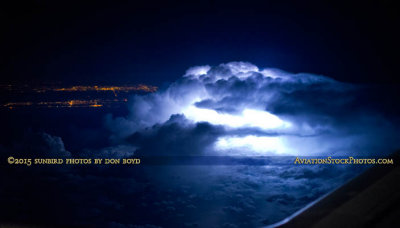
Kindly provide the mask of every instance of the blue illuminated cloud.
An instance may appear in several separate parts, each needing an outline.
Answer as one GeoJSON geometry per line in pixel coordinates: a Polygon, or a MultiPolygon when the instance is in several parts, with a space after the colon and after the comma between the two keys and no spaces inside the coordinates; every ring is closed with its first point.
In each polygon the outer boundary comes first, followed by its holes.
{"type": "MultiPolygon", "coordinates": [[[[181,128],[195,128],[198,123],[205,122],[214,127],[222,127],[222,133],[215,135],[199,148],[194,149],[206,154],[243,155],[330,155],[387,153],[399,146],[395,134],[396,128],[387,124],[388,120],[382,117],[378,110],[372,110],[356,104],[365,100],[360,95],[365,87],[339,82],[325,76],[303,73],[292,74],[278,69],[268,68],[261,69],[253,64],[245,62],[231,62],[214,66],[199,66],[188,69],[184,76],[165,89],[152,94],[135,96],[131,99],[130,108],[131,112],[128,116],[114,118],[108,115],[107,124],[110,130],[114,132],[113,139],[123,141],[135,134],[140,134],[144,137],[154,137],[148,133],[150,128],[167,124],[173,115],[183,115],[187,121],[181,128]],[[384,135],[375,132],[378,125],[384,135]]],[[[141,144],[134,140],[135,146],[142,148],[147,145],[141,144]]],[[[169,143],[179,145],[180,141],[171,141],[169,143]]],[[[188,152],[194,148],[185,148],[188,152]]]]}

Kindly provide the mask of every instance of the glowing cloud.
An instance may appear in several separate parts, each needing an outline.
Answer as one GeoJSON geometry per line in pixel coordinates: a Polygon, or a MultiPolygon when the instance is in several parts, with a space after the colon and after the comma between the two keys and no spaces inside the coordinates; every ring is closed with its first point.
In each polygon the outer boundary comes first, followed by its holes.
{"type": "MultiPolygon", "coordinates": [[[[364,154],[394,150],[399,146],[398,131],[395,125],[387,125],[387,120],[380,117],[379,113],[371,113],[368,107],[362,107],[365,91],[354,85],[339,82],[324,76],[305,73],[291,73],[272,68],[260,68],[248,62],[231,62],[213,66],[199,66],[188,69],[183,77],[174,82],[168,87],[153,93],[134,96],[130,101],[130,113],[127,117],[107,118],[107,124],[115,135],[114,139],[123,141],[134,133],[143,133],[144,137],[157,137],[164,134],[164,129],[172,138],[164,141],[170,146],[177,146],[179,150],[191,152],[195,149],[201,153],[270,155],[286,154],[295,155],[340,155],[358,152],[364,154]],[[182,140],[191,141],[182,150],[182,140]],[[207,122],[210,126],[205,127],[199,122],[207,122]],[[162,134],[156,133],[161,128],[162,134]],[[174,127],[169,128],[172,122],[174,127]]],[[[145,146],[143,142],[135,142],[138,148],[145,146]]],[[[364,104],[371,102],[364,99],[364,104]]],[[[155,150],[151,145],[151,152],[155,150]]]]}
{"type": "Polygon", "coordinates": [[[199,76],[207,74],[207,73],[211,68],[211,67],[207,65],[205,66],[198,66],[190,68],[187,70],[185,75],[183,76],[194,76],[198,78],[199,76]]]}
{"type": "Polygon", "coordinates": [[[214,110],[210,109],[198,108],[194,106],[191,106],[184,110],[183,109],[183,113],[187,118],[196,122],[208,122],[215,125],[222,125],[233,128],[243,128],[247,127],[263,129],[263,130],[281,128],[286,128],[292,125],[291,124],[282,120],[277,116],[265,111],[263,111],[252,109],[244,109],[240,115],[235,115],[224,113],[220,113],[214,110]]]}
{"type": "Polygon", "coordinates": [[[217,141],[214,146],[216,150],[233,155],[285,155],[294,154],[285,145],[282,137],[274,137],[258,136],[251,135],[243,137],[220,137],[217,141]]]}

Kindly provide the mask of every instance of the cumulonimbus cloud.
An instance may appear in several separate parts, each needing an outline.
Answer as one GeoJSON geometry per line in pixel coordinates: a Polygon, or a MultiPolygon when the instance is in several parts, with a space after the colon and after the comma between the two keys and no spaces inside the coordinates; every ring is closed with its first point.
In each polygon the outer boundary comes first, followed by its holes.
{"type": "MultiPolygon", "coordinates": [[[[396,128],[387,117],[382,116],[379,109],[369,108],[368,101],[363,95],[364,87],[336,81],[328,77],[305,73],[289,73],[278,69],[266,68],[262,69],[250,63],[244,62],[232,62],[215,66],[200,66],[189,68],[183,76],[167,88],[152,94],[135,96],[131,99],[129,116],[112,118],[109,114],[106,122],[113,134],[113,140],[126,139],[142,150],[150,149],[146,143],[160,138],[160,131],[171,128],[172,122],[175,127],[167,134],[161,134],[169,145],[183,145],[180,141],[189,138],[183,134],[192,134],[203,123],[209,125],[210,134],[206,131],[201,135],[197,135],[200,143],[207,136],[206,144],[193,143],[192,145],[201,147],[194,150],[207,154],[240,155],[330,155],[386,153],[397,148],[396,128]],[[182,117],[172,118],[177,115],[182,117]]],[[[190,153],[193,148],[184,148],[190,153]]],[[[190,137],[194,142],[197,138],[190,137]]]]}

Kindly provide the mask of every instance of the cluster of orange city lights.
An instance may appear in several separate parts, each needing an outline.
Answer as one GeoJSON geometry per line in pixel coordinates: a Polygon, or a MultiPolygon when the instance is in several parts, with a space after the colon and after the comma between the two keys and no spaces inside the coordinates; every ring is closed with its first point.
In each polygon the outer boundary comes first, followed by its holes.
{"type": "MultiPolygon", "coordinates": [[[[78,92],[112,92],[114,95],[114,99],[103,98],[99,98],[95,95],[85,96],[88,99],[74,98],[70,97],[68,100],[56,101],[44,101],[41,99],[38,101],[24,101],[12,102],[10,101],[6,103],[0,104],[3,107],[9,109],[13,109],[17,107],[23,107],[32,106],[36,107],[59,108],[84,107],[90,108],[109,107],[113,105],[127,102],[127,96],[129,92],[144,92],[149,93],[157,91],[158,87],[154,86],[141,84],[133,86],[86,86],[80,85],[68,87],[56,87],[50,86],[36,87],[32,88],[28,86],[16,87],[11,85],[1,86],[1,90],[6,91],[7,94],[11,92],[11,94],[24,94],[30,91],[40,94],[48,92],[71,92],[67,94],[78,92]],[[118,98],[117,93],[123,93],[122,97],[118,98]]],[[[81,93],[78,97],[82,97],[81,93]]],[[[76,96],[71,94],[71,96],[76,97],[76,96]]]]}
{"type": "Polygon", "coordinates": [[[91,100],[77,100],[59,101],[39,102],[33,103],[35,102],[10,102],[3,105],[3,107],[5,107],[9,109],[12,109],[17,107],[30,106],[44,107],[51,108],[58,108],[79,107],[89,107],[96,108],[105,106],[114,103],[120,103],[127,102],[127,99],[123,99],[119,100],[116,99],[112,100],[108,100],[95,99],[91,100]]]}

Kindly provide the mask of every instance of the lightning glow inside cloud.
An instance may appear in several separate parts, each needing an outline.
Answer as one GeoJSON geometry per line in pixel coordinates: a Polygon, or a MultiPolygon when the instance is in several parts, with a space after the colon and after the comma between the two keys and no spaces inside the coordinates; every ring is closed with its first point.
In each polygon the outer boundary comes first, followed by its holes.
{"type": "Polygon", "coordinates": [[[260,110],[248,109],[244,109],[240,115],[235,115],[229,114],[219,113],[215,110],[209,109],[198,108],[194,106],[191,106],[183,111],[183,113],[187,118],[196,122],[207,122],[216,125],[221,125],[233,128],[247,127],[251,127],[258,128],[265,130],[269,129],[289,127],[290,123],[282,120],[277,116],[265,111],[260,110]]]}
{"type": "MultiPolygon", "coordinates": [[[[107,123],[114,134],[115,139],[123,139],[137,133],[145,137],[160,137],[163,128],[172,128],[174,132],[167,134],[160,140],[167,143],[169,147],[182,149],[180,140],[192,140],[185,151],[194,150],[209,154],[239,154],[278,155],[284,154],[299,155],[342,155],[354,152],[367,154],[375,152],[388,151],[397,146],[394,130],[378,112],[366,112],[364,107],[358,105],[359,88],[354,85],[338,82],[328,77],[305,73],[295,74],[272,68],[261,69],[251,63],[243,62],[232,62],[215,66],[198,66],[188,69],[182,77],[167,88],[148,95],[136,95],[131,100],[130,113],[127,117],[109,118],[107,123]],[[201,122],[209,124],[209,128],[199,130],[201,122]],[[378,125],[382,132],[377,132],[378,125]],[[175,118],[178,114],[182,118],[175,118]]],[[[134,146],[139,148],[147,147],[143,142],[134,142],[134,146]]]]}
{"type": "Polygon", "coordinates": [[[242,153],[234,154],[230,155],[291,155],[292,153],[289,148],[285,144],[283,138],[277,137],[266,137],[264,136],[262,137],[251,135],[243,137],[223,137],[219,138],[215,144],[215,148],[220,151],[228,151],[234,148],[239,150],[242,153]]]}

